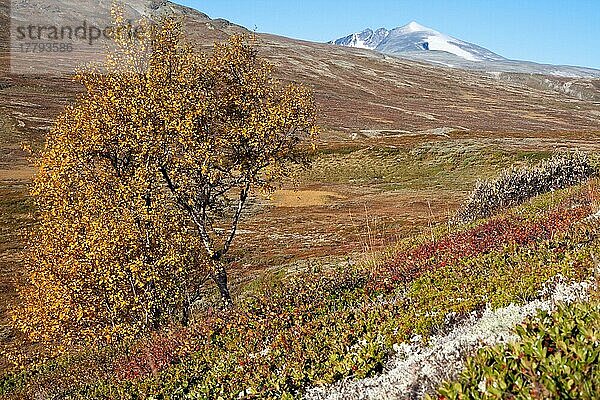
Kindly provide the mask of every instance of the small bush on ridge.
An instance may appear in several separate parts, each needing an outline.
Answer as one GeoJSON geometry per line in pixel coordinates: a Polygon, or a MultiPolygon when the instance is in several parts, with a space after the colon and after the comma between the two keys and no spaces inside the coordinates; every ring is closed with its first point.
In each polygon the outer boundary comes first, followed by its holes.
{"type": "Polygon", "coordinates": [[[526,200],[544,193],[574,185],[582,182],[594,176],[596,172],[587,155],[579,152],[557,154],[548,160],[543,161],[535,167],[515,168],[504,170],[499,177],[493,180],[479,181],[466,204],[458,213],[455,219],[460,223],[467,223],[480,218],[489,217],[502,208],[519,205],[526,200]]]}

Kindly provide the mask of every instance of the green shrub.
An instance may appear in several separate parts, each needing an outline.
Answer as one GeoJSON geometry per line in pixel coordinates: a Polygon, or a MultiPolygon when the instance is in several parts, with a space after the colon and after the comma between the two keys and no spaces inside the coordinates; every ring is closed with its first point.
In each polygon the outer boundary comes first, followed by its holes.
{"type": "Polygon", "coordinates": [[[475,357],[467,360],[467,366],[456,381],[445,383],[439,391],[438,399],[488,399],[511,398],[535,399],[539,398],[586,399],[598,398],[600,391],[600,303],[586,304],[563,305],[553,313],[543,311],[516,328],[516,332],[520,338],[519,342],[481,349],[475,357]]]}
{"type": "Polygon", "coordinates": [[[589,241],[591,247],[599,243],[596,235],[590,237],[579,232],[564,232],[547,241],[528,246],[509,245],[505,248],[433,268],[410,282],[375,297],[362,289],[366,283],[363,275],[339,271],[324,275],[303,274],[294,279],[271,283],[259,290],[234,314],[213,328],[214,334],[191,335],[194,349],[191,354],[175,357],[181,360],[153,376],[143,376],[117,383],[111,378],[84,388],[73,397],[82,398],[166,396],[179,391],[193,398],[234,398],[240,395],[245,398],[279,398],[283,396],[300,396],[304,387],[339,381],[345,377],[359,378],[379,373],[383,367],[386,356],[393,344],[405,341],[416,335],[428,336],[444,323],[444,317],[449,311],[461,314],[483,307],[485,303],[500,307],[519,300],[531,298],[550,277],[561,274],[568,279],[579,280],[590,274],[589,250],[576,244],[589,241]],[[114,396],[115,390],[124,391],[114,396]]]}

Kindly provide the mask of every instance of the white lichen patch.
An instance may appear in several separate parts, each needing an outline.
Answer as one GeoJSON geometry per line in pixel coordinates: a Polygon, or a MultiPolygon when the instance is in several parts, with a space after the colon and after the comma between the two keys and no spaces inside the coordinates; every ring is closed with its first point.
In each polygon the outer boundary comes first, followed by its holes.
{"type": "MultiPolygon", "coordinates": [[[[445,334],[433,336],[425,348],[418,340],[393,345],[394,354],[390,358],[383,373],[374,377],[354,381],[348,380],[342,381],[330,386],[310,388],[305,395],[304,399],[326,399],[330,400],[355,399],[418,399],[438,388],[443,381],[454,378],[462,369],[467,356],[475,353],[478,348],[516,340],[513,328],[527,317],[535,314],[540,310],[552,310],[558,302],[566,302],[583,301],[587,299],[591,283],[587,282],[568,284],[559,276],[548,283],[540,293],[540,298],[522,305],[512,305],[494,310],[487,308],[481,313],[473,313],[445,334]]],[[[487,383],[481,382],[481,387],[487,383]]]]}

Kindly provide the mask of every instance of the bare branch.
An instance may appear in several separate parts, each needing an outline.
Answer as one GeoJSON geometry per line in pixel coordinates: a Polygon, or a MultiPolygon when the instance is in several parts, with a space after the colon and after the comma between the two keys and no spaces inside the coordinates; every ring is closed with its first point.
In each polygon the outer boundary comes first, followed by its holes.
{"type": "Polygon", "coordinates": [[[212,241],[207,232],[206,225],[206,218],[205,209],[203,208],[202,216],[200,219],[193,207],[182,197],[178,194],[176,186],[171,179],[165,167],[160,167],[160,171],[169,189],[176,199],[176,202],[185,210],[186,210],[196,226],[197,227],[204,245],[210,257],[212,257],[215,253],[212,241]]]}

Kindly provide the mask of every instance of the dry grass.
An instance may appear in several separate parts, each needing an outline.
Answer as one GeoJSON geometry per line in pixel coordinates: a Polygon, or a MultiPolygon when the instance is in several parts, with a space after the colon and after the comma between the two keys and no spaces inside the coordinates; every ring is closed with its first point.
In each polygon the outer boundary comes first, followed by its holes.
{"type": "MultiPolygon", "coordinates": [[[[7,312],[16,300],[16,289],[23,276],[23,250],[25,242],[25,231],[31,223],[30,213],[30,203],[27,197],[27,187],[24,182],[14,181],[0,181],[0,188],[0,344],[12,337],[11,323],[8,317],[7,312]]],[[[0,356],[0,371],[6,367],[4,361],[0,356]]]]}

